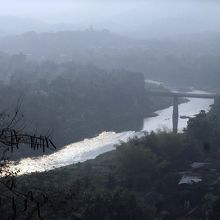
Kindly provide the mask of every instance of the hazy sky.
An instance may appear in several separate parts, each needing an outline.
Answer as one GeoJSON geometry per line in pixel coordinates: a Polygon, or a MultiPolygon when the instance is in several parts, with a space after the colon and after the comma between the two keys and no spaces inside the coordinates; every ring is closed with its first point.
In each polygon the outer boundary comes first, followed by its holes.
{"type": "Polygon", "coordinates": [[[96,17],[98,19],[105,17],[108,18],[108,16],[130,13],[131,15],[132,11],[137,17],[145,15],[145,18],[151,19],[155,19],[166,16],[174,16],[179,14],[190,13],[195,12],[195,13],[207,11],[207,12],[216,11],[216,5],[220,5],[215,1],[207,1],[203,0],[191,1],[187,0],[183,1],[177,0],[176,1],[166,0],[161,1],[157,0],[147,0],[143,1],[139,0],[96,0],[18,0],[0,0],[0,15],[11,15],[27,17],[31,17],[37,19],[49,19],[50,22],[55,21],[69,21],[69,18],[87,19],[92,17],[96,17]]]}
{"type": "Polygon", "coordinates": [[[18,16],[32,18],[50,23],[69,23],[74,25],[77,27],[87,27],[90,25],[100,28],[108,28],[114,31],[120,30],[123,32],[134,32],[143,27],[147,29],[147,27],[155,29],[156,25],[160,30],[173,25],[175,27],[184,25],[183,29],[187,27],[188,23],[192,30],[198,25],[198,32],[201,29],[219,29],[218,25],[220,17],[220,4],[218,1],[210,0],[197,0],[191,1],[187,0],[183,1],[179,0],[174,1],[170,0],[144,0],[146,1],[137,0],[59,0],[0,0],[0,16],[18,16]],[[178,20],[180,20],[178,25],[178,20]],[[191,27],[194,23],[195,25],[191,27]]]}

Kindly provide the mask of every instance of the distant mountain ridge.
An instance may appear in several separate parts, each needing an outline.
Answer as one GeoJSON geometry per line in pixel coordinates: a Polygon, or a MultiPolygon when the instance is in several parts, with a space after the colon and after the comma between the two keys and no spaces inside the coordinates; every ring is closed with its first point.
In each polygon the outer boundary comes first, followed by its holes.
{"type": "Polygon", "coordinates": [[[78,28],[73,25],[74,24],[64,23],[60,23],[50,24],[44,21],[39,20],[30,18],[13,16],[0,16],[0,36],[18,35],[22,34],[26,32],[33,32],[31,31],[38,32],[50,32],[68,30],[74,30],[78,28]]]}
{"type": "Polygon", "coordinates": [[[220,66],[219,64],[220,50],[220,32],[203,32],[195,34],[187,34],[174,37],[168,37],[161,39],[155,39],[139,40],[126,37],[111,32],[107,30],[96,30],[91,28],[81,31],[73,31],[43,32],[39,33],[35,32],[29,32],[19,35],[14,35],[0,38],[0,51],[12,54],[17,54],[22,53],[32,60],[52,60],[59,63],[71,61],[85,65],[92,64],[105,69],[125,69],[134,72],[140,72],[144,74],[146,78],[184,86],[194,86],[201,82],[200,86],[204,89],[211,86],[218,87],[220,66]],[[207,83],[207,75],[210,76],[207,83]]]}
{"type": "Polygon", "coordinates": [[[35,32],[27,32],[20,35],[14,35],[2,37],[0,39],[0,50],[6,52],[10,54],[22,53],[33,56],[33,58],[37,58],[54,59],[50,56],[73,56],[77,51],[82,50],[92,49],[111,48],[121,48],[125,47],[127,48],[136,46],[144,44],[144,41],[135,40],[115,34],[107,30],[102,30],[98,31],[91,28],[83,31],[70,31],[48,32],[43,32],[39,33],[35,32]]]}

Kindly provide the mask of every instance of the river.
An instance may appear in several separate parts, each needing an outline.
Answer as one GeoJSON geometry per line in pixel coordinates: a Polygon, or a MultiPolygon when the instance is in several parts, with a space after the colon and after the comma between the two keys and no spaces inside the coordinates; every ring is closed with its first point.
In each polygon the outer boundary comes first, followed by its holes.
{"type": "MultiPolygon", "coordinates": [[[[114,146],[122,141],[126,141],[130,138],[143,135],[145,131],[149,132],[152,131],[156,131],[159,129],[172,129],[172,107],[170,107],[156,112],[159,116],[143,119],[143,127],[142,131],[138,132],[131,131],[127,131],[119,133],[111,132],[104,132],[96,137],[88,139],[75,143],[71,144],[52,154],[38,157],[34,158],[28,158],[22,159],[17,165],[12,165],[12,169],[20,169],[19,175],[26,174],[34,172],[42,172],[53,169],[84,161],[95,158],[99,155],[109,151],[114,150],[114,146]]],[[[179,109],[180,116],[188,116],[192,117],[197,114],[202,110],[208,111],[213,103],[213,100],[207,99],[200,99],[190,98],[189,102],[180,104],[179,109]]],[[[183,119],[179,118],[179,131],[182,131],[186,127],[188,119],[183,119]]],[[[203,91],[199,91],[195,90],[194,93],[206,93],[203,91]]]]}

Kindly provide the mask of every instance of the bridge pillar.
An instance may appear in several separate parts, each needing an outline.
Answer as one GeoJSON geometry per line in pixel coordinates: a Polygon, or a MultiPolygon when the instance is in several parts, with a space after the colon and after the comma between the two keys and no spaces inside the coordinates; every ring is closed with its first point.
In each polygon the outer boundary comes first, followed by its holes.
{"type": "Polygon", "coordinates": [[[173,133],[176,133],[174,134],[178,133],[178,120],[179,116],[178,103],[178,96],[174,96],[173,103],[173,133]]]}

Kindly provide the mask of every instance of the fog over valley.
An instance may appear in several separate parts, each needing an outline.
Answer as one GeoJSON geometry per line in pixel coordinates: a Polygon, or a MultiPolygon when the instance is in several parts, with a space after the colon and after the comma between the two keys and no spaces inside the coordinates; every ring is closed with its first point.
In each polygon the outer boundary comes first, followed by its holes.
{"type": "Polygon", "coordinates": [[[220,220],[220,214],[220,67],[220,2],[216,0],[64,0],[0,0],[0,220],[220,220]]]}

